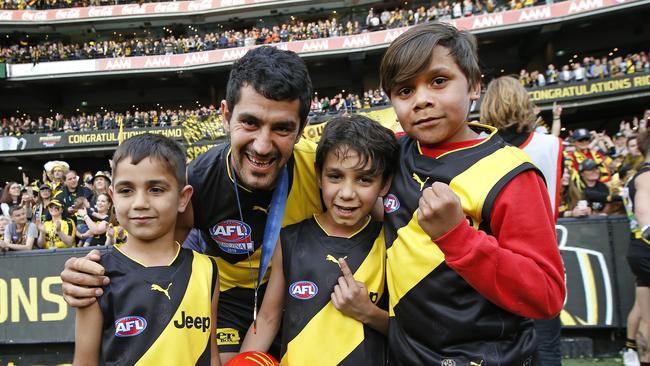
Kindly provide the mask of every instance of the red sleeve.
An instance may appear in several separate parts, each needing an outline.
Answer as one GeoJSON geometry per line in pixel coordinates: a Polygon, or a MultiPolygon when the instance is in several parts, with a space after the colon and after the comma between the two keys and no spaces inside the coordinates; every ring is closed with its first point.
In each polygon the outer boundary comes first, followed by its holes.
{"type": "Polygon", "coordinates": [[[435,241],[445,255],[447,264],[480,293],[495,304],[515,314],[536,319],[552,318],[561,311],[565,297],[564,270],[557,243],[553,216],[543,180],[533,170],[520,174],[508,183],[498,195],[494,204],[491,221],[492,236],[474,229],[464,220],[453,229],[435,241]]]}

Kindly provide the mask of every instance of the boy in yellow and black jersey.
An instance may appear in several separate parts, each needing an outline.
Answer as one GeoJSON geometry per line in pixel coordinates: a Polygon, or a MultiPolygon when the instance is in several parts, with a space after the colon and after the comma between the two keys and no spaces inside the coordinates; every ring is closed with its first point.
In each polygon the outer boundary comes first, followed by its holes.
{"type": "Polygon", "coordinates": [[[554,219],[544,180],[524,152],[505,143],[491,127],[466,122],[472,103],[479,99],[481,73],[478,64],[476,41],[472,35],[443,23],[432,22],[413,27],[394,40],[385,53],[380,69],[381,85],[387,94],[406,135],[399,139],[400,160],[385,202],[384,226],[387,248],[387,285],[389,293],[389,356],[391,365],[529,365],[535,362],[536,339],[531,318],[543,319],[556,316],[561,310],[565,294],[563,267],[555,236],[554,219]]]}
{"type": "Polygon", "coordinates": [[[329,121],[320,140],[316,156],[316,169],[326,211],[311,218],[283,229],[273,257],[273,270],[254,331],[252,325],[242,346],[242,352],[251,350],[266,351],[279,328],[282,318],[282,365],[385,365],[387,319],[385,286],[385,247],[381,223],[372,220],[370,214],[381,196],[388,190],[389,181],[398,158],[397,144],[392,132],[366,117],[357,115],[349,117],[340,117],[329,121]]]}
{"type": "Polygon", "coordinates": [[[127,140],[117,149],[113,157],[113,180],[109,192],[113,198],[117,219],[129,233],[126,243],[114,245],[101,259],[106,274],[111,280],[95,304],[77,310],[74,365],[116,364],[133,365],[220,365],[219,355],[214,341],[218,296],[219,292],[217,266],[212,258],[180,247],[174,240],[174,229],[178,213],[184,211],[191,198],[192,189],[185,181],[185,154],[178,144],[161,135],[143,134],[127,140]]]}

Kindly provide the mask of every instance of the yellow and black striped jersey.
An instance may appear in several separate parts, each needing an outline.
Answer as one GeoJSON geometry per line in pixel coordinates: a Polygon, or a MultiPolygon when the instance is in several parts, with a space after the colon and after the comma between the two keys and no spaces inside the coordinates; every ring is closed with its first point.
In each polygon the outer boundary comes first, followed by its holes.
{"type": "Polygon", "coordinates": [[[217,281],[218,275],[216,264],[212,258],[180,247],[176,256],[169,266],[146,267],[122,252],[117,245],[109,250],[108,254],[102,255],[102,263],[111,281],[99,299],[99,304],[104,318],[102,338],[101,356],[102,364],[121,365],[210,365],[210,331],[213,321],[211,314],[211,301],[217,281]]]}
{"type": "Polygon", "coordinates": [[[345,258],[356,280],[365,283],[372,302],[386,309],[385,278],[385,245],[381,223],[370,221],[350,238],[330,237],[319,225],[315,218],[282,229],[281,237],[284,272],[286,287],[282,335],[282,365],[310,365],[315,366],[338,365],[385,365],[386,355],[386,336],[350,317],[344,315],[334,307],[330,297],[339,278],[342,274],[338,264],[338,258],[345,258]]]}
{"type": "Polygon", "coordinates": [[[387,281],[389,293],[389,332],[391,365],[466,365],[470,364],[505,365],[521,365],[531,361],[536,345],[532,321],[508,312],[489,301],[446,264],[444,254],[418,224],[417,211],[421,192],[435,182],[446,183],[458,196],[469,224],[478,230],[490,233],[490,217],[495,199],[504,186],[519,173],[535,168],[524,153],[512,146],[507,146],[492,127],[471,125],[478,132],[487,132],[490,136],[475,145],[450,151],[435,158],[423,155],[417,142],[407,136],[399,140],[401,158],[389,192],[384,201],[386,215],[384,220],[387,249],[387,281]]]}

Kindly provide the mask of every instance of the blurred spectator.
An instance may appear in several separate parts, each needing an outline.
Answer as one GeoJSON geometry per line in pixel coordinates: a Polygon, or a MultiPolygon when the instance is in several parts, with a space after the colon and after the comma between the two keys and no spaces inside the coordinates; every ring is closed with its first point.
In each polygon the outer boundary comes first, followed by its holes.
{"type": "Polygon", "coordinates": [[[60,201],[53,199],[48,203],[47,207],[51,217],[51,220],[47,220],[38,227],[39,231],[38,242],[39,247],[44,249],[55,248],[62,248],[74,246],[76,231],[75,223],[72,219],[63,217],[63,205],[60,201]]]}
{"type": "Polygon", "coordinates": [[[21,188],[20,184],[14,181],[9,181],[6,185],[0,198],[0,207],[2,211],[2,215],[8,217],[10,216],[10,208],[14,206],[20,206],[22,197],[21,194],[21,188]]]}
{"type": "Polygon", "coordinates": [[[97,171],[95,175],[91,177],[90,182],[92,188],[93,198],[89,205],[95,206],[97,197],[101,194],[108,194],[108,188],[111,182],[110,173],[105,171],[97,171]]]}
{"type": "Polygon", "coordinates": [[[5,216],[0,215],[0,252],[8,251],[8,247],[5,240],[4,239],[5,230],[10,223],[11,222],[9,218],[5,216]]]}
{"type": "Polygon", "coordinates": [[[86,241],[84,246],[90,246],[105,245],[106,241],[106,234],[111,217],[112,201],[107,193],[100,193],[97,197],[96,202],[96,206],[88,209],[80,208],[77,212],[83,223],[87,225],[88,229],[85,233],[81,235],[81,239],[90,239],[86,241]]]}
{"type": "Polygon", "coordinates": [[[38,236],[38,230],[36,225],[28,221],[25,210],[22,206],[15,205],[10,208],[10,215],[12,222],[6,226],[4,233],[4,249],[12,251],[19,251],[32,250],[34,244],[38,236]]]}
{"type": "Polygon", "coordinates": [[[65,175],[65,179],[62,191],[55,196],[54,199],[61,203],[63,208],[63,216],[66,218],[71,217],[75,212],[73,206],[76,198],[81,196],[86,197],[90,202],[92,199],[92,191],[91,191],[84,187],[79,185],[79,178],[75,170],[69,170],[65,175]]]}
{"type": "Polygon", "coordinates": [[[41,223],[51,218],[47,209],[47,205],[52,197],[51,198],[52,192],[51,187],[47,184],[42,184],[39,189],[38,195],[35,206],[34,205],[33,216],[32,222],[37,223],[41,223]]]}
{"type": "Polygon", "coordinates": [[[579,206],[578,203],[581,199],[581,192],[576,183],[576,181],[571,178],[571,171],[567,166],[563,170],[563,174],[561,180],[561,187],[560,196],[561,204],[559,208],[560,217],[572,217],[577,218],[590,216],[592,212],[590,207],[589,207],[584,200],[579,206]]]}
{"type": "Polygon", "coordinates": [[[597,150],[593,147],[599,142],[598,140],[602,138],[603,134],[598,134],[593,131],[589,131],[583,128],[580,128],[573,131],[572,136],[575,147],[575,151],[569,152],[568,156],[571,160],[574,171],[579,172],[580,164],[586,160],[591,160],[595,162],[600,174],[600,180],[603,182],[608,182],[611,178],[611,174],[608,168],[611,159],[602,152],[597,150]]]}
{"type": "Polygon", "coordinates": [[[579,169],[580,173],[580,177],[585,186],[582,190],[583,198],[587,201],[587,205],[592,209],[592,213],[604,212],[605,206],[610,200],[610,191],[606,184],[602,183],[600,180],[600,172],[598,164],[594,160],[588,159],[582,162],[579,169]]]}
{"type": "Polygon", "coordinates": [[[644,163],[644,158],[641,152],[638,147],[638,141],[637,136],[632,136],[627,140],[627,144],[626,146],[629,153],[626,156],[623,164],[628,166],[634,171],[638,170],[638,168],[644,163]]]}

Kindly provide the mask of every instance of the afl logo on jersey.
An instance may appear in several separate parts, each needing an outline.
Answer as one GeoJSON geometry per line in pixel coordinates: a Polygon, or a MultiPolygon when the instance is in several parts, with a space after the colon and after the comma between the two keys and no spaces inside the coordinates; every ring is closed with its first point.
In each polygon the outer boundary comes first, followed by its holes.
{"type": "Polygon", "coordinates": [[[315,297],[318,292],[318,288],[316,284],[310,281],[299,281],[294,283],[289,287],[289,291],[291,296],[297,299],[303,300],[307,300],[315,297]]]}
{"type": "Polygon", "coordinates": [[[215,225],[209,230],[211,237],[219,246],[222,251],[231,254],[244,254],[254,250],[251,238],[251,229],[249,225],[244,222],[237,220],[225,220],[215,225]]]}
{"type": "Polygon", "coordinates": [[[115,336],[120,337],[129,337],[136,336],[140,334],[146,329],[147,325],[147,321],[143,317],[137,316],[128,316],[119,319],[115,321],[115,336]]]}
{"type": "Polygon", "coordinates": [[[400,203],[396,196],[392,194],[388,194],[384,199],[384,205],[385,213],[390,213],[394,212],[400,208],[400,203]]]}

